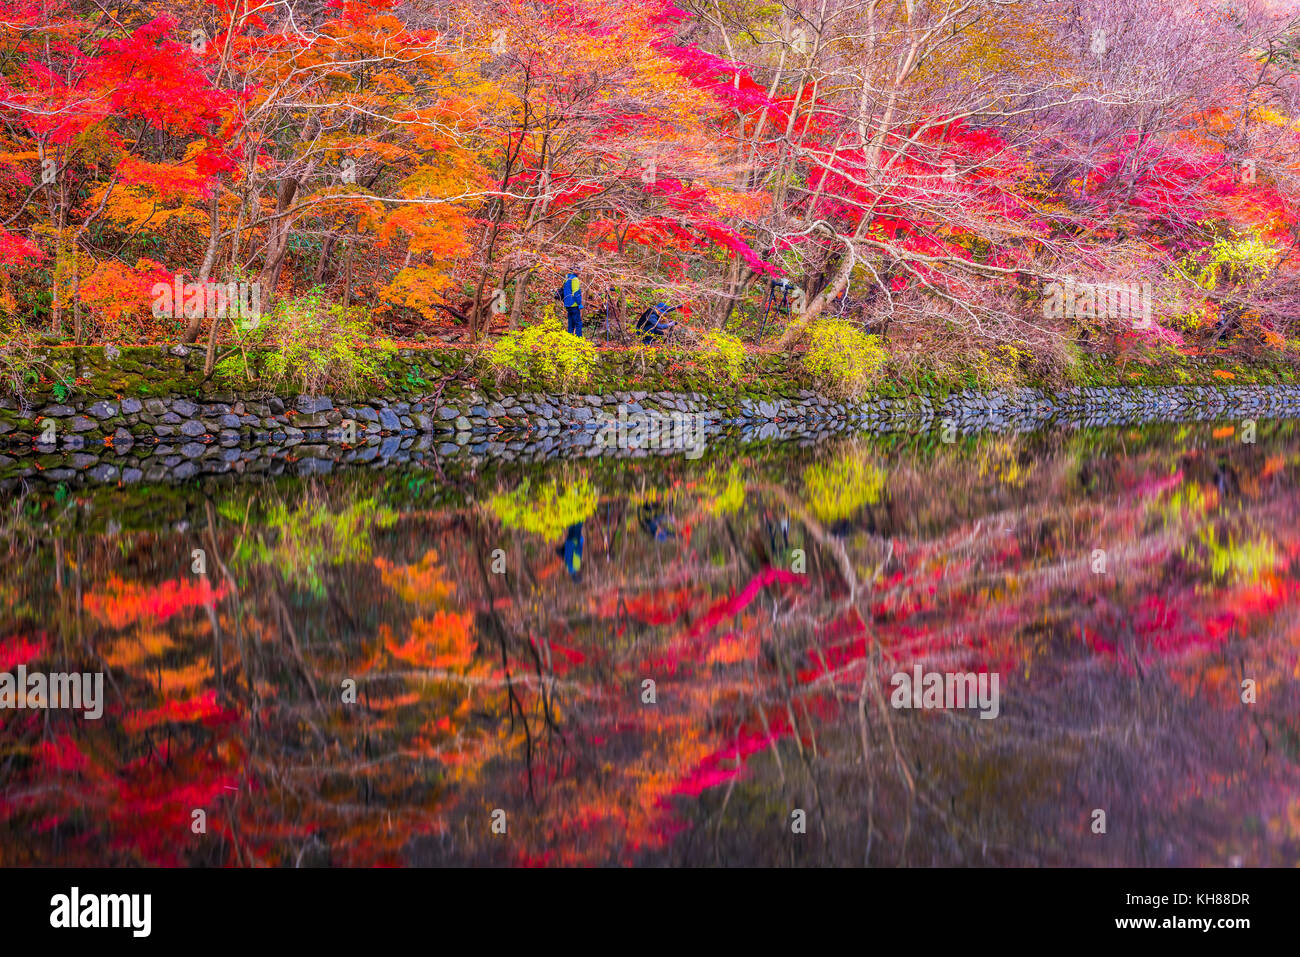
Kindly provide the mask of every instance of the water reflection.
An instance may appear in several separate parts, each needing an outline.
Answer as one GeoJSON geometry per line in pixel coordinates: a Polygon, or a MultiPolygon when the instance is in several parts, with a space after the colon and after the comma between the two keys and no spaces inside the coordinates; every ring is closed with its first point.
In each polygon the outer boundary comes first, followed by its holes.
{"type": "Polygon", "coordinates": [[[1295,864],[1300,858],[1300,636],[1296,619],[1299,437],[1275,425],[1250,445],[1209,426],[981,439],[961,446],[865,443],[796,450],[746,448],[732,457],[559,464],[545,471],[484,473],[433,486],[423,475],[338,475],[306,481],[20,497],[4,511],[0,595],[0,670],[105,671],[108,706],[98,722],[67,711],[0,711],[0,863],[307,865],[440,864],[1295,864]],[[891,675],[923,671],[999,675],[998,714],[892,707],[891,675]],[[505,810],[506,834],[491,829],[495,809],[505,810]],[[1106,833],[1094,833],[1095,810],[1106,812],[1106,833]]]}
{"type": "Polygon", "coordinates": [[[564,543],[556,548],[556,553],[562,557],[566,568],[571,578],[576,582],[580,582],[581,566],[584,539],[583,534],[583,522],[578,522],[569,526],[566,532],[564,543]]]}

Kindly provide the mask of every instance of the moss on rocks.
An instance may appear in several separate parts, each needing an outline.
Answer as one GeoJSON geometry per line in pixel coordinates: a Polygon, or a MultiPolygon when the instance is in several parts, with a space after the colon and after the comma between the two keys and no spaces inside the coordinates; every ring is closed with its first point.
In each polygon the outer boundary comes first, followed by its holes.
{"type": "MultiPolygon", "coordinates": [[[[204,350],[197,347],[155,345],[114,347],[47,347],[37,357],[45,375],[22,396],[1,396],[0,423],[16,423],[13,408],[38,407],[70,399],[184,396],[207,402],[231,396],[294,395],[292,391],[272,388],[260,378],[268,353],[248,353],[252,381],[240,376],[203,376],[204,350]]],[[[626,391],[700,393],[725,403],[731,399],[791,398],[808,391],[825,391],[808,373],[797,356],[768,352],[747,353],[740,383],[720,382],[711,377],[691,350],[664,346],[599,349],[598,363],[582,392],[599,396],[626,391]]],[[[1084,356],[1060,382],[1046,382],[1025,374],[1010,384],[1052,389],[1064,386],[1121,386],[1286,384],[1300,382],[1300,368],[1278,357],[1249,361],[1170,356],[1154,364],[1116,363],[1112,356],[1084,356]]],[[[450,345],[382,350],[377,362],[380,372],[369,394],[376,397],[427,394],[439,390],[448,401],[458,401],[476,392],[494,398],[531,391],[493,371],[480,348],[450,345]]],[[[870,393],[891,398],[921,393],[939,397],[980,387],[969,375],[952,381],[908,380],[886,371],[870,393]]]]}

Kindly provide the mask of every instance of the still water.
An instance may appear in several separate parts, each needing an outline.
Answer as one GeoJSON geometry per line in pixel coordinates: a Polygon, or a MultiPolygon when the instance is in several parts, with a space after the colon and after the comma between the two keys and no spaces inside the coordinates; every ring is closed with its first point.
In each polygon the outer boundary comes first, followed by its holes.
{"type": "Polygon", "coordinates": [[[72,708],[0,710],[0,864],[281,865],[1294,865],[1300,861],[1300,635],[1297,604],[1300,431],[1265,423],[1252,444],[1215,425],[982,437],[949,446],[916,436],[828,445],[713,448],[700,459],[583,460],[528,468],[504,464],[469,474],[353,471],[306,479],[129,489],[33,489],[0,510],[0,673],[104,673],[102,718],[72,708]],[[983,702],[899,693],[902,681],[931,673],[969,675],[983,702]]]}

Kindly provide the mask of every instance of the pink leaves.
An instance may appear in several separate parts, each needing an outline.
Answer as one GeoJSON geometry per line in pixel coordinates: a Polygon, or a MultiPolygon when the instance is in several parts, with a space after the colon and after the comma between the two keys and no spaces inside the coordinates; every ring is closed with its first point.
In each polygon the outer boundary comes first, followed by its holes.
{"type": "Polygon", "coordinates": [[[42,260],[45,255],[37,246],[24,237],[7,231],[0,226],[0,267],[17,267],[42,260]]]}
{"type": "Polygon", "coordinates": [[[693,45],[680,45],[664,42],[656,46],[657,50],[676,64],[682,75],[698,88],[708,92],[724,106],[749,114],[765,109],[778,110],[778,105],[768,97],[765,89],[753,80],[744,66],[704,51],[693,45]]]}
{"type": "Polygon", "coordinates": [[[45,647],[45,641],[44,637],[37,639],[28,639],[20,637],[11,637],[0,641],[0,672],[7,672],[19,665],[29,663],[43,652],[45,647]]]}
{"type": "Polygon", "coordinates": [[[42,740],[34,750],[34,757],[49,769],[64,773],[79,773],[84,771],[88,764],[87,758],[78,745],[69,735],[61,734],[50,740],[42,740]]]}
{"type": "Polygon", "coordinates": [[[742,730],[738,734],[735,742],[705,757],[692,772],[677,783],[672,792],[674,796],[698,796],[705,790],[728,782],[741,774],[746,759],[778,738],[778,734],[774,732],[760,734],[742,730]]]}

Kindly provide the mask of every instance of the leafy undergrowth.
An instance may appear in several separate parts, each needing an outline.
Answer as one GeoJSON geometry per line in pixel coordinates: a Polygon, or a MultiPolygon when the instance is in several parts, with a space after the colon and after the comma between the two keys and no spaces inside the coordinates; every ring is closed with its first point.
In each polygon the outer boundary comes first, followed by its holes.
{"type": "MultiPolygon", "coordinates": [[[[941,362],[929,356],[907,359],[880,351],[870,381],[847,390],[826,378],[824,363],[808,365],[805,355],[747,346],[742,353],[730,346],[693,349],[680,347],[606,346],[584,342],[582,361],[585,382],[564,375],[564,388],[597,394],[625,391],[681,391],[736,397],[793,396],[804,390],[889,396],[920,394],[938,395],[1027,385],[1052,391],[1078,386],[1216,386],[1291,384],[1300,382],[1300,362],[1290,351],[1254,356],[1231,350],[1191,355],[1169,350],[1138,355],[1078,354],[1062,366],[1048,369],[1028,359],[1024,352],[1008,347],[941,362]]],[[[197,399],[265,394],[416,395],[433,393],[445,379],[444,401],[455,401],[473,389],[492,395],[551,390],[542,377],[505,375],[484,352],[464,346],[387,343],[350,349],[349,369],[362,368],[365,375],[273,376],[272,351],[249,350],[239,358],[252,376],[203,378],[201,349],[179,358],[164,346],[122,347],[109,359],[101,347],[41,347],[24,355],[25,374],[16,390],[12,380],[0,381],[0,395],[17,395],[33,405],[98,398],[186,396],[197,399]]]]}

